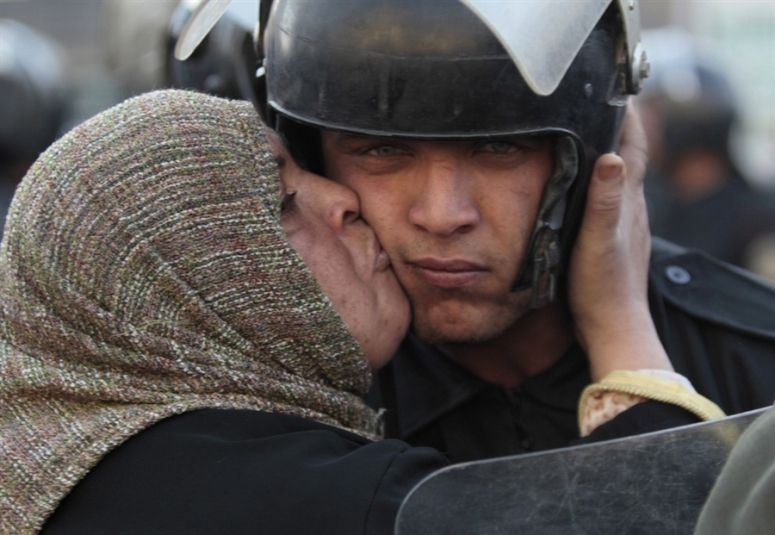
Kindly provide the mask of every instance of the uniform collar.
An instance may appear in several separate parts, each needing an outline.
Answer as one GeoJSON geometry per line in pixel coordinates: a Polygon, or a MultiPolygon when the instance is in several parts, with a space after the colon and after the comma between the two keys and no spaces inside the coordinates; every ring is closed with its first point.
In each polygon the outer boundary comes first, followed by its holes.
{"type": "MultiPolygon", "coordinates": [[[[409,336],[404,342],[392,363],[397,403],[399,407],[397,427],[399,438],[406,438],[478,394],[489,389],[503,390],[502,388],[477,378],[435,348],[420,341],[415,336],[409,336]]],[[[557,362],[539,374],[529,378],[518,388],[511,391],[515,394],[530,397],[534,401],[557,409],[575,411],[581,390],[590,382],[586,357],[580,347],[574,344],[557,362]]]]}

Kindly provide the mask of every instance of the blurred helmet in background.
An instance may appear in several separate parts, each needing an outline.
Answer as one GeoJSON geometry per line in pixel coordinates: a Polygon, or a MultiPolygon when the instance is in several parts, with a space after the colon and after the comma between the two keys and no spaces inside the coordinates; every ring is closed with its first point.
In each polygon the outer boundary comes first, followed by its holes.
{"type": "Polygon", "coordinates": [[[66,103],[65,56],[60,46],[48,37],[16,21],[0,18],[0,164],[5,168],[34,161],[43,150],[56,139],[61,127],[66,103]]]}
{"type": "Polygon", "coordinates": [[[247,100],[253,99],[257,61],[253,43],[253,28],[255,27],[258,10],[258,0],[233,2],[192,54],[184,62],[174,58],[174,48],[181,33],[197,7],[201,4],[200,0],[184,0],[179,3],[172,16],[166,47],[168,85],[179,88],[192,89],[227,98],[247,100]]]}
{"type": "Polygon", "coordinates": [[[733,133],[740,118],[738,100],[731,81],[722,66],[702,56],[694,39],[683,30],[668,28],[644,33],[644,40],[649,44],[652,66],[651,75],[645,86],[640,98],[649,117],[643,118],[652,125],[651,140],[653,150],[654,163],[668,171],[685,155],[700,151],[716,154],[732,170],[736,169],[730,145],[733,133]]]}
{"type": "Polygon", "coordinates": [[[101,6],[105,65],[126,96],[140,93],[168,86],[166,51],[168,40],[168,31],[170,18],[177,5],[177,0],[108,0],[101,6]]]}

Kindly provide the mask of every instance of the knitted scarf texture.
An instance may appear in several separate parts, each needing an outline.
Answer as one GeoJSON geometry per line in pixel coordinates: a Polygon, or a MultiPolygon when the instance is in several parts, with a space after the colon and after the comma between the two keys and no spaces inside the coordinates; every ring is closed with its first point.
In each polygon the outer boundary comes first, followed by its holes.
{"type": "Polygon", "coordinates": [[[20,186],[11,206],[0,251],[0,533],[36,533],[63,497],[105,454],[138,432],[166,417],[201,408],[252,409],[297,415],[373,437],[377,427],[376,416],[358,397],[368,388],[370,373],[362,352],[298,255],[289,245],[280,225],[280,183],[258,117],[250,104],[181,91],[160,91],[131,99],[78,126],[41,155],[20,186]]]}

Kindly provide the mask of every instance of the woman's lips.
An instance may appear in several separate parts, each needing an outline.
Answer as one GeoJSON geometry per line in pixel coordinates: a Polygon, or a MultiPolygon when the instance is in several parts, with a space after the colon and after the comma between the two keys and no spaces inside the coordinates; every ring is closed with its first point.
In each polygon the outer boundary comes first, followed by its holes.
{"type": "Polygon", "coordinates": [[[486,273],[486,269],[480,265],[465,260],[453,259],[424,258],[419,260],[408,262],[409,265],[419,277],[427,283],[433,286],[444,289],[452,289],[462,287],[471,283],[486,273]]]}
{"type": "Polygon", "coordinates": [[[375,263],[375,269],[378,271],[383,271],[389,268],[391,264],[390,265],[390,260],[387,254],[384,249],[380,249],[376,256],[375,263]]]}
{"type": "Polygon", "coordinates": [[[374,266],[376,271],[384,271],[390,268],[391,264],[390,260],[386,252],[383,248],[375,234],[373,243],[373,247],[375,254],[375,262],[374,266]]]}

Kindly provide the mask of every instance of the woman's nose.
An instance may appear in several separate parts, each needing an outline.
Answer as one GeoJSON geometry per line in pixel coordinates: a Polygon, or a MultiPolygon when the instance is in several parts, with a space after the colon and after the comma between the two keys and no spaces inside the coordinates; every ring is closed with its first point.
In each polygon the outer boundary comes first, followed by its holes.
{"type": "Polygon", "coordinates": [[[321,178],[316,196],[316,202],[318,202],[325,220],[331,229],[338,233],[343,232],[348,224],[352,223],[360,218],[360,202],[356,192],[345,186],[328,179],[321,178]]]}

